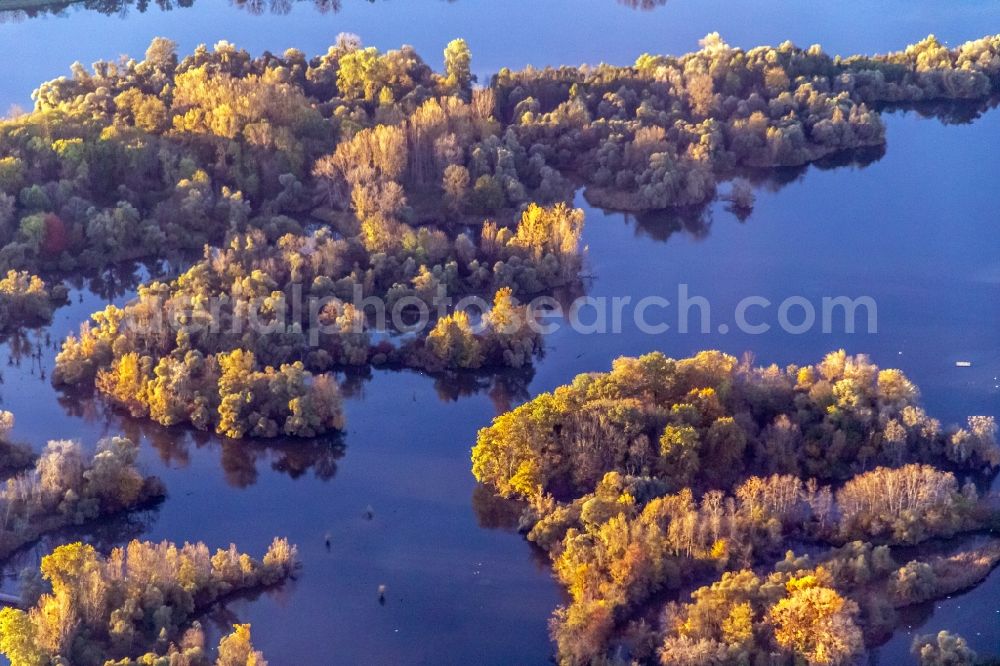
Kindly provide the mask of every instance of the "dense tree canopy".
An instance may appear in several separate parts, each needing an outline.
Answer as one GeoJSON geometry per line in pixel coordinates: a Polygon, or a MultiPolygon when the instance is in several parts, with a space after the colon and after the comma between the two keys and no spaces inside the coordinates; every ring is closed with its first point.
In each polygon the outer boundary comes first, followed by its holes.
{"type": "MultiPolygon", "coordinates": [[[[177,545],[167,542],[157,543],[133,541],[103,557],[89,544],[73,543],[59,547],[42,559],[41,574],[49,588],[25,611],[9,608],[0,609],[0,651],[18,666],[69,663],[82,666],[109,664],[116,666],[159,663],[184,666],[207,666],[210,662],[204,648],[204,634],[191,617],[228,595],[281,582],[297,567],[297,549],[285,540],[276,538],[260,562],[232,546],[212,553],[204,543],[177,545]]],[[[222,638],[218,652],[217,666],[267,666],[260,653],[252,648],[248,625],[238,625],[232,635],[222,638]]]]}
{"type": "MultiPolygon", "coordinates": [[[[437,74],[409,47],[383,53],[343,34],[325,55],[309,59],[297,50],[254,57],[224,41],[180,59],[170,40],[155,39],[142,61],[101,62],[39,87],[34,112],[0,123],[0,266],[68,268],[222,242],[176,282],[149,284],[135,305],[100,313],[60,354],[57,384],[90,382],[130,412],[168,424],[186,422],[232,436],[314,435],[342,426],[335,383],[321,375],[338,366],[393,362],[433,370],[526,365],[541,346],[512,297],[574,285],[580,270],[582,214],[558,203],[572,190],[569,178],[582,179],[601,205],[641,210],[701,204],[715,196],[716,182],[738,167],[802,164],[841,151],[885,142],[875,105],[936,99],[981,99],[993,92],[999,39],[989,37],[948,51],[932,37],[899,53],[876,57],[830,58],[817,47],[737,50],[711,34],[697,52],[678,57],[644,55],[631,67],[502,70],[485,88],[472,88],[471,55],[463,39],[446,46],[444,74],[437,74]],[[369,336],[367,311],[346,304],[354,296],[382,298],[387,306],[468,294],[484,295],[508,311],[496,316],[523,324],[476,333],[468,312],[449,311],[415,339],[400,346],[369,336]],[[297,295],[336,300],[318,316],[280,319],[297,295]],[[201,327],[194,333],[161,326],[155,334],[139,333],[139,323],[164,322],[184,308],[201,327]],[[266,336],[246,331],[247,317],[276,325],[266,336]]],[[[719,448],[718,468],[726,473],[724,449],[737,457],[746,434],[737,420],[687,424],[680,416],[649,447],[684,469],[695,473],[698,447],[719,448]]],[[[861,444],[844,428],[844,457],[885,459],[909,426],[896,419],[880,437],[861,444]]],[[[831,476],[845,476],[835,459],[840,443],[817,457],[808,446],[785,471],[829,467],[831,476]]],[[[782,447],[801,435],[780,419],[766,425],[775,435],[750,444],[782,447]]],[[[726,198],[744,215],[754,197],[744,181],[737,181],[726,198]]],[[[825,380],[817,383],[815,407],[824,402],[825,380]]],[[[716,396],[690,397],[694,408],[716,396]]],[[[642,469],[643,444],[634,461],[642,469]]]]}
{"type": "Polygon", "coordinates": [[[581,264],[582,212],[559,205],[552,207],[529,206],[513,229],[486,223],[476,240],[464,233],[452,239],[443,232],[411,229],[392,237],[397,247],[375,252],[323,229],[306,236],[284,235],[272,246],[261,231],[232,236],[228,248],[208,251],[204,259],[170,284],[156,282],[141,288],[137,300],[123,308],[109,306],[62,346],[54,378],[57,384],[72,385],[94,381],[102,393],[137,417],[148,417],[167,425],[186,422],[233,437],[313,436],[343,427],[338,386],[329,371],[336,367],[391,363],[435,370],[527,366],[542,346],[537,332],[529,327],[530,312],[514,298],[574,283],[581,264]],[[369,329],[387,326],[387,313],[364,313],[353,304],[360,298],[376,297],[390,311],[407,302],[423,304],[429,313],[437,312],[439,300],[479,294],[492,296],[493,305],[483,316],[484,330],[474,330],[464,310],[448,314],[397,346],[384,338],[375,344],[369,329]],[[307,299],[311,307],[296,306],[307,299]]]}
{"type": "MultiPolygon", "coordinates": [[[[616,360],[610,373],[584,375],[501,416],[481,431],[472,453],[474,475],[501,495],[527,501],[521,523],[529,538],[547,551],[572,600],[551,621],[562,664],[598,663],[614,644],[644,663],[658,657],[663,664],[750,663],[767,654],[785,654],[812,664],[845,664],[863,647],[862,629],[874,633],[891,619],[893,605],[906,605],[958,589],[950,560],[895,565],[885,546],[917,543],[987,526],[994,518],[972,483],[960,484],[955,472],[975,474],[1000,467],[994,419],[970,417],[968,427],[946,429],[919,408],[916,388],[899,370],[880,370],[864,357],[839,351],[812,366],[758,367],[714,351],[675,361],[658,353],[616,360]],[[693,594],[691,604],[667,607],[663,626],[653,631],[638,619],[658,592],[676,590],[722,571],[732,573],[693,594]],[[811,558],[780,557],[792,539],[826,547],[811,558]],[[778,561],[770,578],[760,578],[749,569],[778,561]]],[[[984,565],[997,561],[984,553],[984,565]]]]}
{"type": "Polygon", "coordinates": [[[995,444],[996,425],[990,418],[971,418],[967,428],[945,429],[919,406],[917,388],[898,370],[881,370],[863,356],[850,356],[839,350],[816,365],[756,368],[720,352],[703,352],[689,359],[673,360],[658,353],[615,360],[611,373],[579,375],[573,382],[498,417],[492,426],[481,431],[473,455],[475,477],[505,495],[537,498],[550,493],[558,499],[592,491],[606,472],[618,470],[634,475],[654,475],[673,491],[689,486],[699,489],[727,488],[746,472],[787,474],[835,481],[875,466],[941,460],[973,470],[1000,465],[1000,453],[995,444]]]}
{"type": "Polygon", "coordinates": [[[801,165],[838,152],[885,143],[878,105],[987,98],[996,88],[1000,42],[995,36],[948,49],[931,37],[899,53],[834,59],[816,46],[804,50],[787,43],[775,48],[736,49],[710,34],[700,50],[680,57],[643,55],[630,67],[501,70],[487,87],[473,90],[469,48],[461,38],[446,46],[444,73],[437,74],[409,47],[383,53],[345,35],[323,55],[309,59],[297,49],[255,58],[224,41],[180,59],[169,40],[155,39],[143,59],[95,63],[91,71],[74,64],[72,75],[42,84],[35,93],[35,110],[0,124],[0,268],[88,266],[204,245],[233,231],[293,229],[311,213],[330,219],[323,203],[342,210],[371,250],[391,241],[398,223],[447,221],[566,198],[570,176],[584,180],[590,199],[606,207],[646,210],[703,203],[715,197],[716,182],[740,166],[801,165]]]}

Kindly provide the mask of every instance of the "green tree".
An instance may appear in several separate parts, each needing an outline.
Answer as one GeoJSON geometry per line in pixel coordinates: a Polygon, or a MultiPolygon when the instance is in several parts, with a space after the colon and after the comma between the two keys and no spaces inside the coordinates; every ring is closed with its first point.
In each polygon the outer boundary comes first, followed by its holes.
{"type": "Polygon", "coordinates": [[[476,180],[473,191],[473,200],[478,211],[486,214],[498,212],[506,204],[506,198],[502,187],[496,176],[482,175],[476,180]]]}
{"type": "Polygon", "coordinates": [[[372,102],[376,100],[381,90],[388,82],[389,73],[386,64],[375,47],[369,47],[352,51],[340,57],[337,85],[341,96],[348,99],[357,99],[372,102]]]}
{"type": "Polygon", "coordinates": [[[24,184],[25,178],[25,164],[22,159],[12,156],[0,157],[0,193],[5,193],[11,195],[17,195],[20,191],[24,184]]]}
{"type": "Polygon", "coordinates": [[[660,466],[665,476],[670,479],[672,484],[678,488],[688,485],[700,470],[700,444],[698,432],[692,427],[687,425],[680,426],[668,425],[660,438],[660,466]]]}
{"type": "Polygon", "coordinates": [[[444,57],[446,77],[446,82],[449,89],[459,94],[466,99],[470,98],[473,79],[471,71],[471,54],[467,42],[463,39],[455,39],[448,44],[444,51],[444,57]]]}

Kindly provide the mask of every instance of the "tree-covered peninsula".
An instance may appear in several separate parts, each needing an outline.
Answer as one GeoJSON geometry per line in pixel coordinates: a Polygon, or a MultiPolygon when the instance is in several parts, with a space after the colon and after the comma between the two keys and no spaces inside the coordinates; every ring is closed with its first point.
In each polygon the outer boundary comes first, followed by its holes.
{"type": "Polygon", "coordinates": [[[556,611],[550,624],[561,664],[615,663],[612,657],[664,665],[770,663],[844,664],[894,628],[896,608],[944,596],[977,583],[1000,561],[1000,543],[994,537],[948,554],[922,555],[911,546],[994,527],[998,518],[994,503],[981,495],[973,481],[994,473],[1000,463],[994,419],[972,416],[965,427],[944,427],[919,406],[917,388],[898,370],[878,368],[863,356],[849,356],[840,350],[812,366],[760,367],[714,351],[677,361],[658,353],[616,360],[610,373],[586,374],[503,415],[480,432],[472,454],[474,476],[497,494],[524,502],[521,526],[529,539],[547,552],[571,600],[556,611]]]}

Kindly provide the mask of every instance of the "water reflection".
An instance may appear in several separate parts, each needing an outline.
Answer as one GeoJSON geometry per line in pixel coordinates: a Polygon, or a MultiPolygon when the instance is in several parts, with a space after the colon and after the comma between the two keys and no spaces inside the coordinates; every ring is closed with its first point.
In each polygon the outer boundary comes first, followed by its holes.
{"type": "MultiPolygon", "coordinates": [[[[292,7],[299,4],[310,3],[316,11],[323,14],[339,12],[342,8],[343,0],[231,0],[231,5],[244,10],[253,15],[262,15],[268,13],[278,15],[290,14],[292,7]]],[[[365,0],[373,5],[376,0],[365,0]]]]}
{"type": "MultiPolygon", "coordinates": [[[[421,649],[413,634],[429,626],[428,614],[447,612],[449,605],[468,605],[438,624],[455,626],[453,641],[464,636],[477,644],[449,644],[456,654],[510,655],[510,650],[527,645],[535,657],[548,651],[543,622],[556,603],[537,591],[548,581],[549,561],[515,537],[482,532],[517,530],[520,509],[470,485],[467,453],[475,428],[488,422],[489,411],[504,411],[543,389],[568,382],[575,372],[605,368],[614,355],[672,343],[635,336],[565,337],[552,339],[546,363],[520,372],[425,376],[409,370],[362,369],[343,374],[343,391],[351,413],[352,465],[345,464],[343,439],[282,444],[224,441],[211,434],[127,419],[108,409],[91,393],[57,395],[35,373],[29,398],[17,395],[26,422],[36,443],[60,427],[74,436],[97,429],[147,442],[153,465],[161,463],[173,494],[153,530],[156,538],[203,539],[212,544],[261,542],[286,531],[304,547],[310,584],[265,593],[255,610],[249,600],[218,607],[206,621],[211,631],[235,619],[258,620],[264,648],[287,663],[304,663],[286,632],[290,623],[310,635],[339,621],[338,631],[322,635],[316,651],[337,647],[368,652],[389,640],[398,653],[380,654],[388,664],[421,649]],[[489,571],[500,583],[485,589],[482,603],[468,603],[471,577],[454,584],[456,561],[477,564],[503,548],[503,563],[530,557],[535,568],[494,564],[489,571]],[[469,618],[515,628],[534,625],[539,631],[515,644],[482,648],[469,618]],[[373,589],[387,579],[393,590],[406,589],[419,613],[393,603],[369,613],[356,610],[362,602],[375,606],[373,589]],[[371,501],[380,518],[362,522],[357,515],[371,501]],[[335,536],[332,555],[325,549],[321,535],[331,529],[335,536]],[[411,633],[398,638],[395,630],[400,624],[411,633]],[[547,576],[532,579],[534,569],[547,576]]],[[[855,248],[871,242],[869,229],[840,228],[840,209],[823,194],[874,201],[875,194],[903,192],[889,202],[904,202],[934,188],[934,182],[904,169],[928,153],[962,176],[972,200],[989,204],[988,189],[972,176],[989,171],[990,156],[975,152],[997,129],[989,124],[959,150],[914,138],[941,129],[925,125],[911,135],[895,134],[894,156],[871,185],[842,172],[834,183],[814,172],[801,191],[783,192],[796,224],[759,220],[757,228],[713,223],[709,210],[646,214],[635,220],[635,232],[658,242],[635,243],[630,229],[605,224],[597,210],[591,213],[592,259],[601,276],[587,288],[590,292],[626,294],[675,282],[671,267],[682,266],[710,280],[706,293],[714,294],[732,280],[719,262],[748,255],[756,262],[774,261],[769,270],[788,284],[811,271],[834,276],[849,289],[872,286],[879,296],[892,293],[892,283],[879,274],[871,278],[853,262],[854,250],[827,248],[831,237],[855,248]],[[753,241],[772,249],[793,243],[811,260],[805,269],[751,245],[753,241]],[[675,241],[665,262],[661,243],[679,233],[702,239],[712,234],[714,246],[691,249],[675,241]],[[967,174],[948,160],[979,165],[967,174]]],[[[46,365],[55,351],[44,336],[60,340],[103,301],[129,299],[137,284],[162,269],[127,266],[70,282],[79,291],[50,328],[26,332],[16,344],[24,364],[7,375],[9,385],[30,376],[30,354],[41,344],[46,365]]],[[[948,286],[964,287],[963,279],[985,261],[976,251],[996,246],[991,218],[974,216],[938,241],[928,215],[895,203],[886,206],[881,237],[912,240],[924,247],[955,245],[964,253],[953,265],[931,255],[926,263],[950,267],[948,286]]],[[[933,396],[947,393],[957,403],[982,394],[950,390],[948,368],[939,376],[932,361],[941,351],[905,348],[904,367],[924,372],[920,385],[930,390],[929,410],[938,413],[950,403],[933,396]]],[[[894,356],[907,338],[941,339],[924,318],[912,323],[893,317],[882,340],[894,356]]],[[[805,169],[740,173],[760,190],[777,191],[804,180],[805,169]]],[[[827,160],[815,166],[819,172],[845,166],[864,168],[882,158],[882,151],[827,160]]],[[[895,241],[880,259],[899,271],[913,261],[906,245],[895,241]]],[[[990,310],[958,326],[991,341],[990,310]]],[[[789,340],[750,340],[764,359],[781,359],[776,345],[789,346],[789,340]]],[[[107,547],[146,533],[141,524],[107,535],[107,547]]],[[[961,116],[953,109],[927,108],[916,113],[944,120],[961,116]]],[[[931,622],[924,607],[912,621],[959,626],[939,612],[931,622]]],[[[800,341],[788,352],[798,359],[813,358],[816,350],[800,341]]],[[[983,609],[996,588],[995,578],[975,597],[983,609]]],[[[719,344],[736,353],[750,344],[696,340],[691,345],[719,344]]],[[[900,631],[901,655],[908,656],[909,637],[900,631]]],[[[947,343],[966,350],[973,342],[947,339],[947,343]]],[[[35,547],[33,565],[51,541],[35,547]]],[[[938,303],[932,290],[917,303],[938,303]]],[[[911,313],[913,301],[903,301],[898,308],[911,313]]],[[[772,202],[761,202],[771,216],[777,209],[772,202]]],[[[955,319],[946,308],[937,319],[955,319]]]]}
{"type": "Polygon", "coordinates": [[[344,457],[347,448],[342,434],[309,440],[302,439],[266,441],[221,439],[212,433],[190,429],[181,426],[167,427],[146,419],[134,419],[108,405],[91,388],[57,392],[56,399],[66,415],[103,431],[123,436],[137,442],[148,442],[164,466],[175,469],[186,469],[191,463],[193,449],[219,452],[219,465],[229,486],[236,488],[246,488],[255,484],[260,476],[259,465],[265,464],[272,470],[296,480],[311,472],[317,480],[330,481],[336,476],[338,461],[344,457]]]}
{"type": "MultiPolygon", "coordinates": [[[[78,2],[33,2],[29,0],[0,0],[0,22],[15,22],[47,15],[64,15],[69,9],[77,9],[126,18],[132,12],[145,13],[151,10],[168,11],[193,7],[196,0],[85,0],[78,2]]],[[[337,14],[343,9],[344,0],[230,0],[230,5],[254,16],[273,15],[280,16],[290,14],[296,6],[309,6],[319,14],[337,14]]],[[[617,0],[618,4],[633,9],[647,11],[666,5],[669,0],[617,0]]],[[[377,0],[363,0],[371,5],[377,0]]],[[[459,0],[443,0],[450,4],[459,0]]],[[[361,2],[362,0],[345,0],[348,2],[361,2]]]]}
{"type": "MultiPolygon", "coordinates": [[[[709,205],[680,210],[656,210],[633,214],[625,214],[624,218],[627,224],[634,221],[636,237],[647,237],[658,242],[665,243],[675,234],[683,232],[695,240],[703,239],[708,236],[712,225],[713,217],[713,211],[709,205]]],[[[749,211],[743,213],[741,222],[748,218],[749,211]]]]}
{"type": "Polygon", "coordinates": [[[646,11],[652,10],[667,4],[668,0],[616,0],[620,4],[626,6],[632,9],[636,9],[646,11]]]}
{"type": "MultiPolygon", "coordinates": [[[[519,532],[522,514],[526,506],[523,502],[511,499],[504,499],[498,496],[490,489],[477,483],[472,490],[471,505],[479,527],[486,530],[495,530],[513,533],[519,532]]],[[[548,553],[532,542],[524,540],[528,547],[528,555],[534,567],[539,571],[548,573],[551,569],[552,561],[548,553]]],[[[560,591],[564,602],[568,599],[565,592],[560,591]]]]}
{"type": "MultiPolygon", "coordinates": [[[[842,169],[848,167],[862,170],[882,160],[887,154],[887,144],[834,153],[807,165],[761,169],[744,168],[732,173],[732,177],[746,180],[757,190],[774,194],[792,184],[801,182],[810,169],[825,171],[842,169]]],[[[694,240],[701,240],[709,236],[713,222],[713,208],[720,197],[699,206],[680,209],[655,210],[624,214],[625,223],[634,223],[636,236],[666,243],[674,234],[682,233],[694,240]]],[[[1000,104],[1000,98],[972,102],[953,100],[884,106],[880,110],[889,113],[914,113],[922,118],[937,120],[945,125],[969,125],[1000,104]]],[[[746,222],[752,214],[751,209],[740,209],[727,204],[726,209],[740,222],[746,222]]],[[[590,203],[585,189],[584,198],[590,203]]]]}
{"type": "Polygon", "coordinates": [[[337,463],[344,455],[346,449],[340,438],[326,438],[307,442],[293,442],[267,445],[229,440],[222,442],[220,462],[227,481],[232,487],[245,488],[256,483],[258,476],[257,466],[259,462],[269,463],[272,470],[288,476],[293,479],[298,479],[311,470],[315,478],[324,481],[331,481],[337,473],[337,463]]]}
{"type": "MultiPolygon", "coordinates": [[[[229,486],[245,490],[259,481],[261,464],[294,480],[309,475],[320,481],[331,481],[337,474],[339,462],[346,453],[345,435],[341,433],[314,439],[276,440],[233,440],[179,426],[167,427],[145,419],[134,419],[108,405],[91,388],[57,392],[56,399],[67,416],[139,442],[148,442],[162,463],[169,468],[183,469],[191,465],[192,449],[219,452],[219,465],[229,486]]],[[[482,393],[488,396],[498,415],[531,398],[529,387],[535,373],[533,367],[499,372],[455,372],[431,377],[435,394],[442,402],[451,403],[482,393]]],[[[368,368],[347,374],[341,384],[344,398],[362,402],[366,396],[363,386],[374,378],[374,372],[368,368]]],[[[414,373],[404,370],[379,370],[380,373],[414,373]]],[[[412,401],[417,402],[417,393],[413,392],[412,401]]]]}
{"type": "MultiPolygon", "coordinates": [[[[80,9],[110,16],[126,17],[132,12],[145,13],[151,10],[168,11],[193,7],[196,0],[84,0],[80,2],[33,2],[29,0],[0,0],[0,22],[8,21],[14,22],[46,15],[60,15],[71,9],[80,9]]],[[[319,14],[337,14],[343,9],[344,0],[230,0],[230,5],[253,16],[274,15],[280,16],[289,14],[296,6],[309,6],[319,14]]],[[[648,11],[666,5],[669,0],[616,0],[618,4],[636,10],[648,11]]],[[[377,0],[363,0],[371,5],[377,0]]],[[[459,0],[442,0],[450,4],[459,0]]],[[[362,0],[345,0],[348,2],[361,2],[362,0]]]]}
{"type": "MultiPolygon", "coordinates": [[[[60,546],[76,542],[88,543],[105,557],[115,548],[122,547],[134,540],[143,540],[152,529],[158,518],[160,505],[140,511],[122,514],[80,527],[71,527],[44,535],[38,540],[16,551],[0,565],[0,588],[4,593],[17,595],[25,599],[33,599],[51,589],[41,579],[38,572],[42,558],[60,546]]],[[[293,578],[276,586],[248,590],[229,595],[198,614],[195,622],[205,630],[207,643],[214,646],[222,636],[231,633],[233,626],[245,622],[242,611],[246,605],[266,599],[280,607],[289,607],[298,585],[293,578]]],[[[209,543],[210,548],[224,545],[209,543]]]]}
{"type": "Polygon", "coordinates": [[[2,563],[0,588],[9,593],[17,593],[17,579],[24,569],[37,570],[42,558],[58,546],[79,541],[91,544],[99,552],[106,555],[114,548],[143,537],[151,528],[157,519],[161,504],[153,507],[134,512],[119,514],[79,527],[70,527],[44,534],[41,538],[16,551],[2,563]]]}
{"type": "MultiPolygon", "coordinates": [[[[726,199],[727,185],[721,184],[719,197],[702,205],[676,209],[650,210],[637,213],[624,213],[623,217],[627,224],[635,224],[636,237],[646,237],[665,244],[675,234],[682,233],[694,240],[702,240],[708,237],[712,228],[715,203],[726,199]]],[[[831,170],[847,167],[863,169],[881,160],[887,152],[884,145],[837,153],[807,165],[763,169],[743,168],[728,175],[733,178],[745,180],[757,191],[775,193],[792,184],[800,182],[810,169],[831,170]]],[[[741,223],[745,222],[752,216],[752,209],[742,208],[727,204],[725,209],[741,223]]],[[[588,197],[588,191],[584,190],[584,199],[593,205],[588,197]]],[[[928,115],[932,112],[929,106],[923,113],[928,115]]]]}
{"type": "MultiPolygon", "coordinates": [[[[994,628],[993,619],[1000,611],[997,607],[997,569],[967,589],[951,594],[943,598],[906,606],[897,610],[897,616],[893,633],[884,637],[871,651],[867,663],[873,666],[878,664],[901,663],[910,660],[912,642],[918,636],[936,633],[942,629],[960,633],[970,642],[970,646],[984,656],[983,652],[992,653],[996,650],[988,641],[994,635],[988,630],[994,628]],[[984,651],[983,643],[989,645],[984,651]]],[[[897,562],[905,562],[912,558],[950,557],[988,546],[997,540],[989,534],[974,534],[929,543],[918,547],[902,548],[893,553],[897,562]]],[[[993,660],[981,663],[997,663],[993,660]]]]}
{"type": "Polygon", "coordinates": [[[448,373],[435,377],[434,388],[439,398],[444,402],[456,402],[460,399],[484,392],[488,395],[498,414],[509,411],[513,405],[527,401],[531,395],[529,387],[535,373],[534,368],[530,366],[525,368],[495,372],[470,373],[472,372],[448,373]]]}
{"type": "Polygon", "coordinates": [[[55,392],[55,399],[66,415],[90,425],[96,425],[107,424],[110,419],[110,415],[105,405],[100,401],[96,399],[93,386],[72,391],[65,391],[55,392]]]}
{"type": "MultiPolygon", "coordinates": [[[[487,394],[499,414],[509,410],[512,406],[528,400],[531,395],[529,388],[535,374],[535,365],[530,365],[519,369],[507,368],[496,370],[470,371],[447,371],[439,373],[430,373],[402,368],[380,368],[376,372],[393,374],[412,373],[431,378],[436,395],[444,403],[454,402],[480,394],[487,394]]],[[[366,397],[365,386],[374,379],[376,370],[370,365],[347,368],[340,383],[341,393],[345,400],[362,400],[366,397]]],[[[569,300],[564,304],[562,298],[555,297],[566,313],[569,309],[569,300]]],[[[537,364],[544,356],[544,349],[533,359],[537,364]]],[[[410,398],[415,402],[417,397],[415,391],[410,398]]]]}
{"type": "MultiPolygon", "coordinates": [[[[0,337],[0,343],[6,344],[7,350],[6,366],[16,372],[26,370],[29,374],[45,380],[46,374],[46,356],[43,352],[47,349],[53,349],[55,344],[51,336],[45,328],[13,328],[0,337]]],[[[0,371],[0,385],[4,381],[2,371],[0,371]]],[[[2,399],[2,392],[0,392],[0,399],[2,399]]]]}
{"type": "Polygon", "coordinates": [[[102,14],[126,17],[133,10],[144,13],[151,8],[168,11],[178,8],[187,8],[193,6],[195,0],[156,0],[152,3],[148,0],[85,0],[81,2],[34,2],[30,0],[0,0],[0,22],[14,22],[49,15],[61,15],[71,8],[97,12],[102,14]]]}
{"type": "Polygon", "coordinates": [[[935,119],[946,125],[969,125],[980,119],[984,114],[1000,105],[1000,97],[995,96],[988,99],[974,102],[959,100],[941,100],[904,105],[887,105],[880,110],[891,112],[900,111],[911,111],[924,118],[935,119]]]}
{"type": "Polygon", "coordinates": [[[194,255],[126,262],[110,265],[98,270],[42,277],[61,279],[65,286],[78,292],[77,298],[80,303],[85,297],[89,298],[96,297],[103,301],[110,303],[123,297],[130,297],[134,295],[139,286],[153,279],[167,279],[179,275],[181,271],[186,270],[198,257],[194,255]]]}
{"type": "MultiPolygon", "coordinates": [[[[336,477],[339,462],[346,454],[346,445],[341,434],[308,440],[253,441],[220,438],[211,433],[191,430],[181,427],[165,427],[147,420],[133,419],[121,416],[117,423],[119,432],[133,441],[148,442],[164,466],[175,469],[185,469],[191,464],[192,450],[219,450],[219,466],[229,487],[244,489],[254,485],[260,477],[259,467],[264,464],[271,470],[296,480],[311,472],[313,478],[326,482],[336,477]]],[[[104,407],[90,407],[87,414],[103,413],[104,407]]]]}
{"type": "Polygon", "coordinates": [[[471,502],[479,526],[485,529],[513,531],[517,530],[522,512],[524,508],[524,504],[513,500],[509,500],[499,497],[489,488],[477,483],[473,490],[471,502]]]}
{"type": "MultiPolygon", "coordinates": [[[[177,427],[166,427],[145,419],[135,419],[110,405],[90,386],[54,391],[46,379],[65,333],[75,330],[78,322],[108,302],[120,304],[133,298],[139,284],[176,273],[184,265],[156,262],[152,264],[123,264],[90,275],[71,277],[64,283],[75,291],[69,305],[56,311],[68,331],[52,326],[15,333],[6,342],[11,376],[18,385],[14,390],[29,390],[37,399],[53,401],[63,415],[99,433],[121,435],[138,442],[147,442],[163,465],[172,469],[184,469],[191,465],[194,450],[218,451],[218,464],[226,483],[233,488],[244,489],[257,484],[265,467],[293,480],[308,476],[324,482],[332,480],[337,474],[339,461],[345,456],[346,445],[342,434],[313,440],[237,441],[220,438],[212,433],[177,427]],[[24,386],[27,378],[37,378],[39,384],[24,386]]],[[[451,403],[479,394],[488,395],[496,413],[501,413],[530,398],[529,386],[534,376],[534,367],[498,372],[450,372],[430,376],[434,393],[442,403],[451,403]]],[[[367,398],[365,388],[378,374],[427,374],[406,369],[374,369],[370,367],[346,369],[340,381],[343,396],[348,401],[362,402],[367,398]]],[[[575,294],[583,292],[578,284],[572,291],[560,295],[559,301],[569,302],[575,294]]],[[[4,398],[3,375],[0,371],[0,405],[4,398]]],[[[16,405],[11,408],[24,414],[24,408],[16,405]]],[[[411,400],[418,400],[415,390],[411,400]]]]}

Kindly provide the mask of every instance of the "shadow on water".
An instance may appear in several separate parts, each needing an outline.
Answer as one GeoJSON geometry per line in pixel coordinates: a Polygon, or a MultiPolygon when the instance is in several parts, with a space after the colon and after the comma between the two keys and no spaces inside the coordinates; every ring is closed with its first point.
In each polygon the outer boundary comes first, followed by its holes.
{"type": "MultiPolygon", "coordinates": [[[[504,499],[498,496],[490,489],[480,484],[476,484],[472,492],[471,505],[476,517],[477,525],[483,529],[518,534],[521,522],[521,517],[526,505],[520,501],[504,499]]],[[[526,541],[530,560],[539,571],[547,572],[551,570],[552,563],[549,554],[532,542],[526,541]]],[[[567,600],[569,596],[563,593],[563,601],[567,600]]]]}
{"type": "MultiPolygon", "coordinates": [[[[742,168],[722,175],[723,180],[745,180],[758,192],[776,193],[789,185],[801,182],[811,169],[822,171],[842,169],[847,167],[863,169],[881,160],[886,155],[886,147],[882,145],[837,153],[807,165],[792,167],[766,168],[742,168]]],[[[630,224],[634,222],[636,237],[645,237],[658,242],[667,243],[675,234],[682,234],[694,240],[703,240],[710,235],[717,201],[725,199],[727,186],[721,182],[720,193],[717,198],[702,205],[676,209],[652,210],[634,213],[623,213],[624,220],[630,224]]],[[[727,205],[727,210],[740,222],[746,222],[752,215],[752,210],[737,209],[727,205]]]]}
{"type": "MultiPolygon", "coordinates": [[[[722,176],[723,180],[744,179],[756,190],[776,194],[789,185],[801,182],[810,170],[829,171],[847,168],[864,169],[878,163],[887,154],[887,146],[886,144],[839,152],[802,166],[770,168],[741,168],[722,176]]],[[[666,243],[675,234],[682,233],[694,240],[706,239],[712,230],[714,201],[710,201],[702,205],[678,209],[656,210],[623,214],[627,223],[635,222],[636,236],[666,243]]],[[[969,101],[957,100],[944,100],[880,106],[879,110],[888,114],[903,114],[912,113],[922,118],[938,121],[947,126],[972,124],[988,112],[1000,106],[1000,95],[984,100],[969,101]]],[[[752,215],[752,211],[726,208],[731,213],[741,222],[746,222],[752,215]]]]}
{"type": "Polygon", "coordinates": [[[148,442],[162,464],[170,469],[184,469],[190,467],[193,450],[218,451],[220,468],[228,485],[234,488],[246,488],[255,484],[260,476],[259,466],[265,465],[271,470],[295,480],[311,472],[313,478],[322,481],[330,481],[336,476],[339,462],[346,453],[345,435],[338,433],[314,439],[236,440],[219,437],[210,432],[200,431],[183,426],[163,426],[147,419],[136,419],[108,405],[91,388],[55,391],[58,403],[68,417],[92,424],[104,424],[105,429],[138,442],[148,442]]]}
{"type": "Polygon", "coordinates": [[[0,568],[2,575],[0,586],[7,593],[17,593],[16,587],[19,574],[24,569],[37,569],[43,557],[58,546],[79,541],[91,544],[96,550],[105,555],[113,549],[136,539],[140,539],[149,531],[156,521],[161,504],[134,512],[120,514],[99,520],[80,527],[70,527],[45,534],[39,539],[19,549],[3,562],[0,568]]]}
{"type": "MultiPolygon", "coordinates": [[[[345,400],[365,398],[365,386],[374,379],[376,373],[398,374],[414,374],[430,378],[433,382],[434,391],[441,402],[449,403],[480,394],[486,394],[494,404],[498,414],[508,411],[511,407],[528,400],[532,396],[529,387],[535,375],[535,367],[531,365],[520,368],[507,368],[496,370],[470,371],[449,371],[433,373],[405,368],[373,367],[367,366],[344,369],[340,384],[341,392],[345,400]]],[[[534,359],[539,362],[544,356],[544,352],[534,359]]]]}
{"type": "MultiPolygon", "coordinates": [[[[66,333],[75,332],[76,326],[94,311],[103,309],[103,305],[133,297],[139,286],[155,277],[174,276],[192,260],[187,257],[181,259],[128,262],[109,266],[103,269],[65,275],[57,273],[41,275],[53,293],[61,286],[67,295],[54,297],[52,317],[49,321],[33,322],[28,325],[17,324],[0,327],[0,408],[4,405],[4,387],[8,377],[27,376],[45,384],[50,380],[55,356],[66,333]],[[61,313],[86,311],[85,315],[72,323],[72,331],[56,330],[52,323],[61,313]]],[[[70,415],[87,418],[93,409],[92,401],[84,399],[78,403],[75,399],[60,399],[70,415]]]]}
{"type": "Polygon", "coordinates": [[[903,113],[912,112],[923,118],[935,119],[946,125],[968,125],[980,119],[984,114],[1000,105],[1000,96],[994,96],[988,99],[977,101],[949,100],[939,100],[901,105],[885,105],[878,107],[880,111],[890,113],[903,113]]]}

